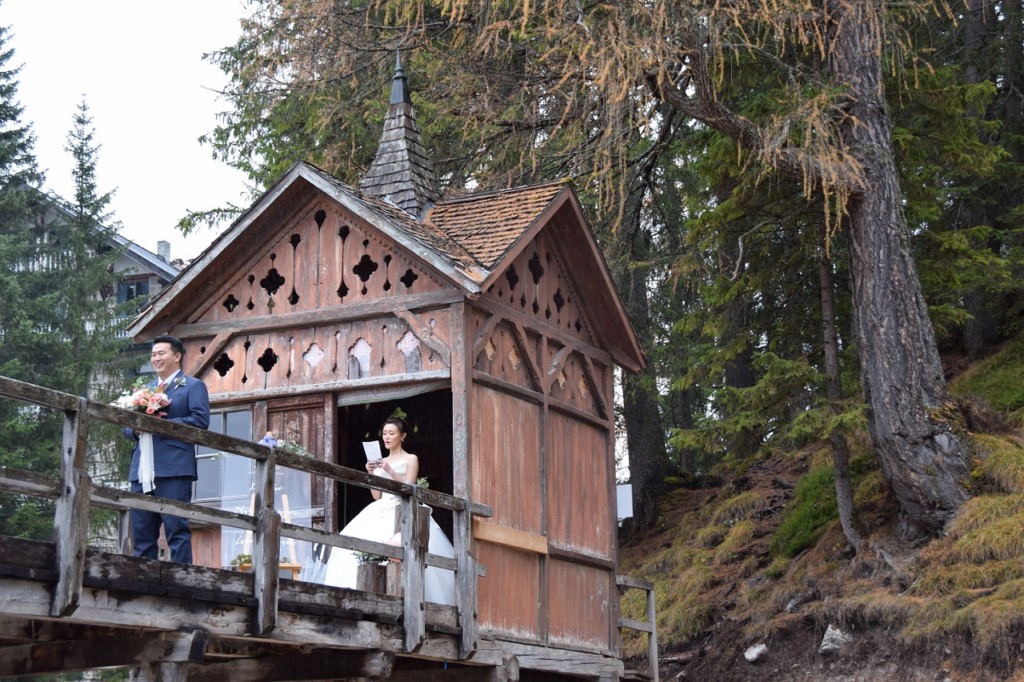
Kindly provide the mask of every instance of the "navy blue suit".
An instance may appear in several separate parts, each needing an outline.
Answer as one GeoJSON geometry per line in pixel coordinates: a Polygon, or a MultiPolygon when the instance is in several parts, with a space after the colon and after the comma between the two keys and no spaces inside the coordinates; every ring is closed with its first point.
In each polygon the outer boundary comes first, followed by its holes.
{"type": "MultiPolygon", "coordinates": [[[[190,503],[192,497],[192,483],[197,478],[196,445],[153,433],[155,487],[151,494],[190,503]]],[[[134,556],[158,558],[157,544],[161,522],[171,554],[171,560],[184,563],[192,563],[191,533],[187,520],[174,516],[139,510],[130,510],[134,556]]],[[[171,401],[166,410],[165,420],[205,429],[209,426],[209,397],[207,388],[202,381],[179,372],[164,390],[171,401]]],[[[136,445],[132,455],[129,477],[132,492],[142,492],[139,474],[140,447],[136,445]]],[[[130,429],[125,429],[126,435],[139,439],[130,429]]],[[[150,386],[158,386],[155,380],[150,386]]]]}

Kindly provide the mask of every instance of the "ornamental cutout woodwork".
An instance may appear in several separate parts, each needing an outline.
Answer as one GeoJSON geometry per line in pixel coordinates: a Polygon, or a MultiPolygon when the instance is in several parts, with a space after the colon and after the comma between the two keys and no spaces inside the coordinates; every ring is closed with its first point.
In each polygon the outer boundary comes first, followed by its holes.
{"type": "Polygon", "coordinates": [[[345,303],[442,290],[442,285],[417,262],[407,257],[389,241],[328,200],[319,200],[301,217],[283,227],[276,238],[268,240],[262,250],[235,280],[224,286],[189,322],[208,322],[242,319],[246,317],[309,311],[345,303]]]}
{"type": "Polygon", "coordinates": [[[315,369],[317,366],[326,355],[326,354],[317,343],[313,343],[303,355],[303,358],[310,367],[315,369]]]}
{"type": "Polygon", "coordinates": [[[370,358],[372,351],[372,346],[363,338],[359,338],[355,344],[349,350],[349,366],[348,379],[355,379],[370,376],[370,358]]]}
{"type": "MultiPolygon", "coordinates": [[[[332,385],[351,379],[403,375],[442,370],[448,367],[443,355],[428,347],[410,326],[389,316],[389,322],[384,324],[378,319],[233,336],[228,333],[214,340],[208,338],[189,342],[187,355],[191,368],[198,368],[197,375],[204,379],[212,395],[246,390],[283,388],[323,384],[332,385]]],[[[430,329],[430,337],[442,346],[450,343],[450,316],[433,315],[420,321],[430,329]]]]}
{"type": "Polygon", "coordinates": [[[594,337],[579,303],[580,297],[547,236],[542,234],[507,267],[502,276],[487,291],[488,297],[556,328],[588,344],[594,344],[594,337]],[[529,273],[525,278],[519,273],[529,273]]]}
{"type": "MultiPolygon", "coordinates": [[[[411,373],[421,371],[422,367],[422,361],[420,347],[420,339],[411,331],[407,331],[402,337],[396,345],[399,351],[401,351],[405,358],[405,362],[406,372],[411,373]]],[[[431,327],[435,325],[435,320],[431,320],[431,327]]]]}

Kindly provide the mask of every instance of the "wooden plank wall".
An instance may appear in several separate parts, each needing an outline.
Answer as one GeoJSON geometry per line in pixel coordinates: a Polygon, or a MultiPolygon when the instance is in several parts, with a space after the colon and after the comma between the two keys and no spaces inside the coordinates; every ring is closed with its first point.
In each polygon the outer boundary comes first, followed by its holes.
{"type": "MultiPolygon", "coordinates": [[[[474,415],[472,433],[472,500],[488,500],[494,511],[493,524],[536,534],[542,534],[540,438],[536,426],[539,422],[539,407],[507,394],[479,385],[474,387],[474,415]]],[[[540,622],[538,610],[540,586],[540,556],[510,547],[486,542],[477,542],[480,562],[487,567],[487,575],[479,580],[479,626],[522,637],[540,637],[540,622]]]]}
{"type": "Polygon", "coordinates": [[[474,419],[471,444],[472,498],[492,506],[495,517],[475,527],[476,547],[488,574],[480,583],[480,626],[494,634],[582,650],[614,651],[617,646],[615,623],[619,614],[616,587],[617,547],[615,526],[612,397],[612,366],[608,353],[596,347],[579,288],[564,267],[555,246],[543,231],[489,290],[467,324],[473,339],[474,419]]]}
{"type": "Polygon", "coordinates": [[[609,526],[614,517],[607,487],[594,482],[604,482],[610,474],[609,467],[607,432],[554,410],[549,410],[545,424],[548,520],[548,536],[550,542],[564,548],[578,551],[601,558],[612,559],[616,529],[609,526]]]}
{"type": "MultiPolygon", "coordinates": [[[[610,499],[609,487],[602,484],[612,474],[608,432],[555,410],[549,410],[545,422],[548,520],[548,537],[551,545],[615,564],[614,500],[610,499]]],[[[552,555],[547,562],[547,574],[549,601],[549,636],[552,642],[611,649],[609,624],[613,613],[615,570],[581,564],[552,555]]]]}

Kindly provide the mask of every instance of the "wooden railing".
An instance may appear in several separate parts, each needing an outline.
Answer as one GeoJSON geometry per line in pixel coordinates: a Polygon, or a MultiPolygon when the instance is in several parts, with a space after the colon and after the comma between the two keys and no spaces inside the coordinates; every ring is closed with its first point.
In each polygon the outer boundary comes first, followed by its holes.
{"type": "Polygon", "coordinates": [[[617,579],[617,584],[621,593],[628,589],[639,589],[646,592],[646,621],[641,621],[625,618],[619,618],[619,627],[640,631],[648,634],[648,666],[647,677],[651,680],[659,681],[658,656],[656,624],[655,593],[653,583],[645,580],[619,575],[617,579]]]}
{"type": "Polygon", "coordinates": [[[56,500],[54,534],[57,580],[49,613],[56,618],[74,613],[82,591],[90,506],[112,510],[121,514],[121,549],[126,551],[128,509],[174,514],[183,518],[253,532],[254,597],[256,602],[255,635],[265,635],[277,627],[280,538],[284,537],[401,559],[405,651],[415,651],[424,640],[424,571],[427,564],[456,572],[456,606],[460,630],[459,653],[465,658],[476,648],[476,579],[481,569],[469,551],[459,552],[454,559],[426,553],[413,535],[420,506],[424,504],[452,511],[455,547],[469,547],[473,516],[491,517],[490,507],[428,489],[385,479],[368,473],[181,424],[177,424],[0,376],[0,396],[64,412],[60,479],[8,467],[0,467],[0,490],[56,500]],[[255,502],[251,516],[93,484],[86,469],[86,447],[89,427],[93,420],[171,437],[251,459],[255,462],[255,502]],[[274,508],[274,478],[277,465],[353,485],[390,492],[400,497],[402,542],[400,547],[345,536],[282,522],[280,513],[274,508]]]}

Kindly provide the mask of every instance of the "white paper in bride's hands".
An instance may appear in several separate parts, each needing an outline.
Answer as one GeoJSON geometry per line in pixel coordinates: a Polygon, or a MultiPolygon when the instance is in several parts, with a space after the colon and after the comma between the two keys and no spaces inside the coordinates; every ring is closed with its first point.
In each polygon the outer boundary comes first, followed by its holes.
{"type": "Polygon", "coordinates": [[[369,441],[363,442],[363,446],[367,461],[380,461],[382,458],[382,453],[379,441],[373,440],[375,441],[369,441]]]}

